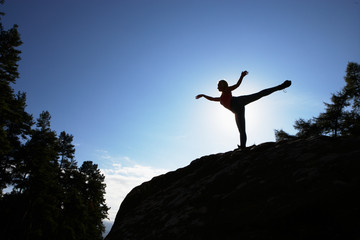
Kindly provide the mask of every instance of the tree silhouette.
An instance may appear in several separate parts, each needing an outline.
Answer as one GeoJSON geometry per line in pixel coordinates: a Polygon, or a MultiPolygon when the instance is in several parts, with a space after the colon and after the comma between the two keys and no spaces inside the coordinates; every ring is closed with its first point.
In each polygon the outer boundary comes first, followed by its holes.
{"type": "Polygon", "coordinates": [[[56,239],[56,234],[58,226],[58,220],[61,213],[60,204],[60,198],[62,189],[58,183],[59,179],[60,170],[58,162],[59,148],[57,137],[55,132],[50,129],[50,114],[47,112],[43,112],[37,121],[38,128],[33,130],[30,141],[25,145],[27,155],[25,161],[28,171],[26,179],[27,185],[24,194],[27,200],[25,204],[27,208],[25,214],[24,223],[26,231],[25,238],[34,239],[56,239]]]}
{"type": "Polygon", "coordinates": [[[334,137],[350,135],[360,135],[360,64],[349,62],[347,66],[345,80],[346,84],[343,89],[335,94],[332,94],[331,103],[325,103],[325,112],[318,114],[320,115],[309,120],[300,119],[295,121],[294,128],[298,131],[294,137],[282,130],[275,130],[276,141],[290,139],[296,137],[305,138],[322,135],[325,135],[334,137]]]}
{"type": "Polygon", "coordinates": [[[80,168],[80,172],[83,176],[85,181],[81,181],[86,184],[84,184],[82,190],[83,190],[82,195],[84,199],[87,209],[88,214],[86,219],[86,223],[89,228],[86,234],[94,239],[102,239],[102,233],[105,229],[102,223],[101,219],[105,218],[109,209],[106,205],[104,196],[106,184],[105,186],[104,182],[105,176],[99,171],[97,164],[95,164],[91,161],[85,161],[80,168]]]}
{"type": "MultiPolygon", "coordinates": [[[[21,145],[21,138],[24,138],[28,134],[33,123],[31,115],[25,112],[26,100],[26,94],[21,92],[15,93],[10,84],[14,84],[19,76],[17,63],[20,59],[20,52],[17,48],[22,44],[18,30],[17,24],[8,30],[4,30],[1,20],[0,23],[0,198],[4,188],[13,181],[13,173],[12,169],[15,164],[15,160],[20,151],[21,145]]],[[[0,16],[5,14],[0,14],[0,16]]]]}
{"type": "MultiPolygon", "coordinates": [[[[15,93],[11,86],[19,78],[18,67],[21,52],[17,49],[22,43],[16,25],[5,31],[0,20],[0,216],[0,233],[1,239],[62,239],[66,240],[77,239],[100,239],[104,228],[102,221],[107,215],[108,208],[105,203],[104,195],[105,191],[104,177],[96,165],[91,162],[86,162],[79,168],[74,158],[75,148],[72,143],[73,136],[63,131],[59,136],[51,128],[51,114],[47,111],[43,111],[40,115],[35,124],[31,115],[25,111],[26,101],[26,94],[21,92],[15,93]]],[[[0,12],[0,19],[4,15],[0,12]]],[[[5,1],[0,0],[0,4],[5,1]]]]}

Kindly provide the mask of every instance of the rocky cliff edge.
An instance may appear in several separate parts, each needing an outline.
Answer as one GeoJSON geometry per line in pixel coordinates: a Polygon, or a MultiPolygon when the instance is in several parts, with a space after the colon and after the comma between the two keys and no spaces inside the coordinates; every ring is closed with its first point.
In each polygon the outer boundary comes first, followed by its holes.
{"type": "Polygon", "coordinates": [[[206,156],[193,161],[189,166],[159,176],[134,188],[127,196],[122,203],[113,226],[105,240],[168,239],[297,239],[360,239],[360,137],[343,137],[339,138],[319,137],[311,139],[264,143],[244,151],[234,151],[206,156]]]}

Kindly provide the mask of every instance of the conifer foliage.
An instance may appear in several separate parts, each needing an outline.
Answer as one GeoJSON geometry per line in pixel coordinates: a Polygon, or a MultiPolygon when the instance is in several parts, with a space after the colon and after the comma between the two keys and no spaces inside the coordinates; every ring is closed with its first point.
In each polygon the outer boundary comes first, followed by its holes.
{"type": "Polygon", "coordinates": [[[308,120],[301,119],[295,121],[294,128],[298,131],[295,136],[290,135],[282,130],[275,130],[276,139],[277,141],[295,138],[297,137],[302,138],[324,135],[335,137],[342,136],[347,136],[351,135],[358,136],[360,135],[360,65],[353,62],[349,62],[346,69],[346,75],[344,79],[346,83],[345,87],[340,91],[332,95],[331,99],[331,103],[325,103],[325,112],[319,114],[319,116],[308,120]]]}
{"type": "Polygon", "coordinates": [[[102,220],[107,217],[108,208],[105,203],[104,195],[105,191],[104,176],[99,170],[97,165],[90,161],[85,161],[79,168],[74,158],[75,150],[73,143],[73,136],[65,132],[58,134],[51,129],[51,117],[49,112],[43,111],[35,122],[30,114],[25,111],[26,103],[26,94],[22,92],[15,93],[11,85],[19,78],[18,63],[21,53],[17,48],[22,44],[16,24],[10,30],[5,30],[0,20],[0,217],[0,233],[1,239],[60,239],[68,240],[75,239],[101,239],[104,228],[102,220]]]}

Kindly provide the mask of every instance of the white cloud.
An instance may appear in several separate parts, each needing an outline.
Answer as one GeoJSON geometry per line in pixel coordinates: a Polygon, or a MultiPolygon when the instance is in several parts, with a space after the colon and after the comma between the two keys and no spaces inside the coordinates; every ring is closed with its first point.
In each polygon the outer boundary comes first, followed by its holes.
{"type": "Polygon", "coordinates": [[[107,168],[102,168],[101,171],[105,175],[106,191],[105,197],[107,206],[110,207],[109,213],[108,218],[109,216],[110,221],[106,220],[107,231],[109,231],[113,221],[115,220],[116,215],[121,203],[128,193],[135,187],[146,181],[150,180],[154,177],[169,172],[165,169],[160,169],[154,168],[150,166],[143,166],[135,163],[127,157],[114,157],[110,155],[107,151],[97,151],[102,153],[100,158],[107,161],[112,162],[111,167],[107,168]],[[124,162],[128,166],[125,166],[120,162],[124,162]]]}

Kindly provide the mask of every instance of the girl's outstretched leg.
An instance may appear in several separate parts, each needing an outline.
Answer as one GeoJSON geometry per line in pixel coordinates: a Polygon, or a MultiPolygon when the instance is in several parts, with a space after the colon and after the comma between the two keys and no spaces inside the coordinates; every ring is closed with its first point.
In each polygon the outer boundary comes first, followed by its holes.
{"type": "Polygon", "coordinates": [[[290,86],[291,85],[291,81],[287,80],[281,84],[275,87],[270,88],[266,89],[263,90],[257,93],[245,96],[243,96],[245,99],[245,105],[255,101],[263,97],[271,94],[276,91],[282,90],[290,86]]]}
{"type": "Polygon", "coordinates": [[[291,81],[287,80],[281,84],[275,87],[265,89],[261,91],[260,92],[245,96],[242,96],[244,103],[244,105],[246,105],[260,99],[261,98],[271,94],[274,92],[285,89],[291,85],[291,81]]]}
{"type": "Polygon", "coordinates": [[[243,107],[235,114],[235,118],[236,122],[240,135],[240,148],[246,148],[246,143],[247,139],[245,127],[245,107],[243,107]]]}

